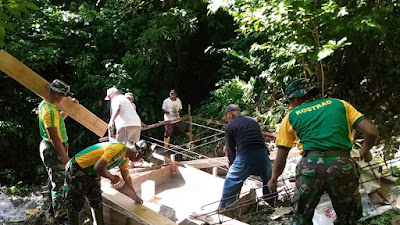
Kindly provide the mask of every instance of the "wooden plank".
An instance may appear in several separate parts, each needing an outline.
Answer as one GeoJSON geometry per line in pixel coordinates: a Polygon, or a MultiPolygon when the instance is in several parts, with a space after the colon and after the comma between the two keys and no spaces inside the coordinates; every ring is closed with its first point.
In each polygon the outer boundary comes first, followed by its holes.
{"type": "MultiPolygon", "coordinates": [[[[136,204],[133,200],[125,195],[114,189],[106,182],[102,178],[102,184],[101,186],[103,198],[103,202],[109,206],[116,207],[128,213],[134,217],[136,221],[142,221],[146,224],[153,225],[177,225],[177,224],[165,217],[153,211],[145,206],[140,204],[136,204]]],[[[114,218],[110,218],[111,221],[116,219],[114,218]]]]}
{"type": "Polygon", "coordinates": [[[183,116],[179,118],[172,120],[168,121],[164,121],[154,124],[148,126],[141,129],[141,131],[142,131],[154,128],[165,125],[172,123],[181,121],[186,119],[190,116],[186,115],[184,116],[183,116]]]}
{"type": "MultiPolygon", "coordinates": [[[[49,93],[50,93],[49,82],[21,62],[17,59],[2,49],[0,52],[0,69],[5,73],[39,96],[44,99],[48,97],[49,93]]],[[[96,134],[101,137],[105,134],[108,128],[106,123],[84,107],[83,106],[72,101],[72,99],[68,97],[58,104],[56,105],[62,110],[69,114],[69,116],[96,134]]]]}
{"type": "Polygon", "coordinates": [[[120,208],[116,205],[112,204],[113,206],[106,204],[103,201],[103,209],[104,223],[107,225],[148,225],[147,223],[135,217],[131,214],[126,212],[125,210],[120,208]]]}
{"type": "Polygon", "coordinates": [[[193,167],[197,169],[209,168],[214,167],[223,167],[227,165],[227,158],[225,157],[218,157],[216,158],[200,159],[188,161],[184,161],[180,163],[193,167]]]}

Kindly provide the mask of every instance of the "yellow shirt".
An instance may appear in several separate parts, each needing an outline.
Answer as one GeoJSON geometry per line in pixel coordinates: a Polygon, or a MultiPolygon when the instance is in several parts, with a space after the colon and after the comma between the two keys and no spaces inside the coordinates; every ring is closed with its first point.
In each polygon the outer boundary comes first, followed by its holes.
{"type": "Polygon", "coordinates": [[[103,143],[99,143],[88,147],[81,151],[75,155],[75,160],[83,170],[90,174],[96,174],[98,173],[94,170],[94,166],[99,159],[102,158],[108,163],[107,169],[111,169],[119,165],[120,170],[129,170],[129,159],[126,158],[126,154],[127,148],[125,144],[118,142],[105,142],[103,143]]]}

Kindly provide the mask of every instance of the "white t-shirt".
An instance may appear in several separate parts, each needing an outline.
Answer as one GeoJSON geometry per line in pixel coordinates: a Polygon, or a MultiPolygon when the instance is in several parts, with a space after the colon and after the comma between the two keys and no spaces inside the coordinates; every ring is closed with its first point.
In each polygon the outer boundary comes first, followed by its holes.
{"type": "Polygon", "coordinates": [[[170,96],[163,101],[162,109],[170,113],[164,113],[164,121],[167,121],[176,119],[180,117],[179,114],[179,112],[182,108],[182,104],[180,99],[178,98],[174,101],[170,99],[170,96]],[[173,114],[178,114],[178,116],[177,117],[173,114]]]}
{"type": "Polygon", "coordinates": [[[112,112],[116,112],[119,108],[120,109],[119,113],[115,119],[115,126],[117,130],[121,128],[121,127],[136,126],[141,126],[141,120],[131,102],[123,95],[118,95],[111,100],[111,108],[112,112]]]}

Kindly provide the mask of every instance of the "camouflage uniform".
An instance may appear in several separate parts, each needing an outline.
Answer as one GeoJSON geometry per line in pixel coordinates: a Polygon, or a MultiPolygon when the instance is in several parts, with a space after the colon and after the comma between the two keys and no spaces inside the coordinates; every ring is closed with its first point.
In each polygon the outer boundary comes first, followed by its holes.
{"type": "MultiPolygon", "coordinates": [[[[50,197],[52,204],[52,210],[54,214],[54,218],[61,221],[66,218],[65,204],[63,200],[63,189],[62,189],[64,182],[65,175],[64,168],[61,158],[58,154],[56,150],[51,143],[42,140],[40,144],[40,155],[48,174],[50,191],[50,197]]],[[[68,148],[68,143],[63,143],[67,150],[68,148]]]]}
{"type": "Polygon", "coordinates": [[[100,209],[102,206],[102,200],[100,184],[100,177],[95,174],[89,174],[84,171],[75,160],[76,159],[72,158],[69,164],[71,164],[67,170],[66,187],[66,195],[65,193],[66,203],[68,208],[68,212],[73,213],[80,212],[84,205],[86,196],[89,202],[90,206],[94,209],[100,209]]]}
{"type": "MultiPolygon", "coordinates": [[[[61,158],[53,144],[49,133],[49,129],[56,129],[59,140],[63,143],[65,152],[68,154],[68,138],[64,121],[64,119],[59,110],[53,103],[43,100],[38,107],[39,131],[42,138],[39,149],[41,158],[47,171],[51,190],[51,194],[50,198],[52,202],[52,207],[50,210],[54,215],[55,222],[62,223],[66,220],[66,213],[62,190],[65,176],[64,165],[61,158]]],[[[70,91],[70,87],[62,81],[55,79],[49,86],[53,94],[56,93],[65,97],[73,94],[70,91]]],[[[60,100],[59,97],[56,98],[60,100]]]]}
{"type": "Polygon", "coordinates": [[[94,167],[101,157],[108,164],[107,169],[109,170],[119,165],[120,171],[129,169],[128,159],[126,157],[126,152],[127,148],[125,144],[118,142],[103,142],[88,147],[76,154],[68,163],[66,182],[66,200],[68,208],[68,213],[77,213],[84,207],[85,197],[87,198],[90,206],[94,209],[101,209],[102,205],[102,200],[100,184],[100,177],[94,167]]]}
{"type": "Polygon", "coordinates": [[[306,156],[301,159],[296,168],[296,183],[295,204],[295,214],[293,218],[293,224],[299,225],[302,224],[311,224],[315,209],[319,202],[320,198],[325,191],[329,194],[335,211],[337,215],[335,223],[339,225],[356,224],[357,220],[362,217],[362,212],[360,195],[358,191],[358,184],[359,174],[354,160],[348,157],[324,157],[306,156]]]}
{"type": "MultiPolygon", "coordinates": [[[[325,191],[329,194],[337,216],[335,224],[356,224],[356,222],[362,215],[360,196],[358,192],[358,185],[359,175],[356,169],[356,164],[350,157],[350,151],[352,147],[351,136],[351,128],[355,128],[360,121],[364,119],[363,115],[347,102],[339,99],[328,98],[309,101],[297,106],[283,118],[277,137],[276,142],[279,151],[289,151],[293,146],[293,142],[297,142],[297,148],[304,150],[304,154],[296,169],[296,187],[294,224],[311,224],[315,209],[319,202],[320,198],[325,191]]],[[[303,94],[308,92],[303,89],[303,94]]]]}

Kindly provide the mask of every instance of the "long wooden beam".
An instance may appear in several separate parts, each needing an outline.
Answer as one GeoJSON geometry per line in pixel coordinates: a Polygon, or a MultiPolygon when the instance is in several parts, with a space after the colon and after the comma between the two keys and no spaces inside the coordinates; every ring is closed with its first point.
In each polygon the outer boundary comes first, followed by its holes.
{"type": "Polygon", "coordinates": [[[150,125],[141,129],[141,131],[142,131],[154,128],[165,125],[172,123],[178,122],[186,119],[190,116],[186,115],[184,116],[183,116],[179,118],[173,120],[165,121],[164,121],[150,125]]]}
{"type": "Polygon", "coordinates": [[[193,167],[197,169],[209,168],[214,167],[223,167],[227,165],[227,158],[225,157],[216,157],[218,158],[213,158],[201,159],[186,161],[180,162],[183,163],[185,165],[187,165],[193,167]]]}
{"type": "MultiPolygon", "coordinates": [[[[28,67],[17,59],[2,49],[0,52],[0,69],[5,73],[39,96],[44,99],[48,97],[49,93],[50,93],[49,82],[28,67]]],[[[69,114],[69,116],[93,132],[97,135],[101,137],[105,134],[108,128],[106,123],[91,112],[81,105],[76,103],[70,98],[68,97],[58,104],[57,103],[57,107],[69,114]]]]}

